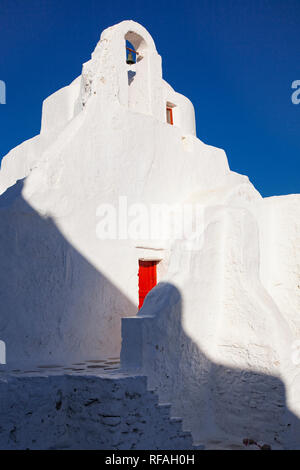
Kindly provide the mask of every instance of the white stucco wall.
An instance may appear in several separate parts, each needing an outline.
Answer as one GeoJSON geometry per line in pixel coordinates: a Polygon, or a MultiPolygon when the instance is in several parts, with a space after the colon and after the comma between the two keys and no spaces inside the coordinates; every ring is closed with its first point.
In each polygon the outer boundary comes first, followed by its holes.
{"type": "Polygon", "coordinates": [[[43,104],[41,130],[41,134],[56,129],[60,129],[72,119],[76,113],[76,100],[78,99],[80,91],[81,77],[77,77],[70,85],[59,90],[45,100],[43,104]]]}

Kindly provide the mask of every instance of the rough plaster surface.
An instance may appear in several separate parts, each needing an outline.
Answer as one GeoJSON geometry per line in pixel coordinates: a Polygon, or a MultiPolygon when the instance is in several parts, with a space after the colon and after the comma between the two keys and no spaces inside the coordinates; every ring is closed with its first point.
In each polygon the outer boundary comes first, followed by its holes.
{"type": "MultiPolygon", "coordinates": [[[[172,403],[171,415],[183,417],[184,428],[191,430],[195,442],[230,439],[239,443],[244,438],[260,439],[282,447],[299,447],[299,366],[292,361],[291,345],[299,339],[300,275],[299,235],[300,195],[292,195],[263,199],[246,177],[230,171],[224,151],[207,145],[197,138],[193,104],[162,79],[161,58],[149,33],[136,22],[125,21],[104,31],[89,61],[83,65],[82,75],[44,101],[41,133],[12,150],[2,161],[0,173],[0,339],[6,342],[8,367],[23,368],[32,364],[67,363],[119,355],[121,348],[121,321],[123,317],[122,368],[148,377],[149,386],[157,392],[161,401],[172,403]],[[126,196],[129,203],[200,204],[203,209],[196,240],[180,241],[157,247],[153,241],[99,240],[96,235],[97,209],[101,203],[118,206],[119,196],[126,196]],[[160,284],[147,296],[144,306],[136,317],[138,294],[137,270],[139,257],[156,258],[160,247],[160,284]],[[130,70],[125,59],[125,38],[141,53],[142,59],[130,70]],[[166,102],[174,104],[174,126],[166,124],[166,102]]],[[[3,403],[21,396],[20,382],[30,392],[38,410],[47,395],[38,378],[7,379],[2,388],[3,403]],[[14,393],[7,396],[9,382],[14,393]]],[[[74,379],[60,377],[48,379],[55,398],[59,381],[74,379]]],[[[38,411],[35,416],[37,434],[40,423],[38,411]]],[[[8,429],[6,425],[2,430],[6,440],[8,429]]]]}
{"type": "Polygon", "coordinates": [[[191,433],[182,431],[181,419],[170,418],[170,404],[158,404],[158,399],[154,392],[147,391],[147,377],[106,374],[101,376],[48,375],[41,377],[9,375],[0,379],[1,402],[0,407],[0,449],[7,449],[174,449],[193,449],[191,433]]]}

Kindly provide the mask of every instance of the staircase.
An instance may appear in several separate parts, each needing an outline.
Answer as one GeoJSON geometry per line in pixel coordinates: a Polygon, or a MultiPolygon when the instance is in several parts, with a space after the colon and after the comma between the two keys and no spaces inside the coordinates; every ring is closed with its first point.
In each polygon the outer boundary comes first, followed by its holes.
{"type": "Polygon", "coordinates": [[[0,383],[1,402],[0,407],[0,449],[93,449],[126,450],[136,449],[159,450],[194,450],[191,433],[182,430],[182,418],[170,417],[171,404],[159,404],[157,394],[147,389],[147,378],[143,376],[125,374],[118,371],[110,371],[100,374],[76,375],[71,372],[45,374],[44,370],[41,376],[33,376],[26,374],[17,376],[8,374],[0,383]]]}

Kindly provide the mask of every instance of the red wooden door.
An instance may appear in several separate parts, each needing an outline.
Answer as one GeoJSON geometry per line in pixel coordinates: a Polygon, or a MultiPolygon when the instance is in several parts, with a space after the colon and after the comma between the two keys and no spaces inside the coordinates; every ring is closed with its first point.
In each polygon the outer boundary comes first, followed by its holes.
{"type": "Polygon", "coordinates": [[[148,293],[157,283],[157,271],[156,267],[157,265],[157,261],[145,261],[139,260],[139,275],[138,273],[139,279],[139,310],[142,306],[145,298],[148,293]]]}

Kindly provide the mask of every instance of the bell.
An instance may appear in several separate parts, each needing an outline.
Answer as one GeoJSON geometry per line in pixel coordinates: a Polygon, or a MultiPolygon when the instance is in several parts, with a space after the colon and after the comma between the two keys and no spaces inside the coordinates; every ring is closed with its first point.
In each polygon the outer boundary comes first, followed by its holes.
{"type": "Polygon", "coordinates": [[[132,52],[130,50],[128,53],[127,59],[126,63],[130,65],[135,64],[135,62],[133,58],[132,52]]]}

